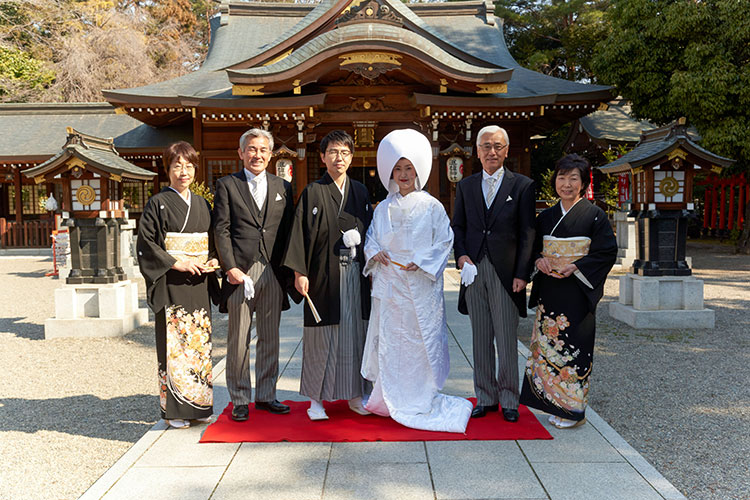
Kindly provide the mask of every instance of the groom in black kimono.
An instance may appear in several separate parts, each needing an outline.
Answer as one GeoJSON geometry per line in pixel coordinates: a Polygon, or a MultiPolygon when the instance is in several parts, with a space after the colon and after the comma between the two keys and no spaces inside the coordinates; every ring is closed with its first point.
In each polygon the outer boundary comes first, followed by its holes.
{"type": "Polygon", "coordinates": [[[239,155],[244,167],[241,171],[217,180],[214,202],[214,220],[215,242],[224,275],[221,310],[229,312],[226,379],[233,406],[232,417],[235,421],[248,420],[252,388],[249,367],[249,349],[253,312],[257,321],[257,335],[255,368],[256,380],[255,408],[281,414],[289,412],[289,407],[276,401],[276,381],[278,373],[280,313],[290,307],[285,288],[291,285],[291,273],[280,266],[294,211],[294,202],[290,183],[265,171],[273,152],[273,137],[266,130],[250,129],[240,139],[239,155]]]}
{"type": "Polygon", "coordinates": [[[472,413],[473,418],[483,417],[489,411],[497,411],[499,402],[505,421],[514,422],[518,420],[519,388],[517,360],[517,331],[519,316],[526,317],[526,285],[530,277],[532,249],[534,241],[535,193],[533,180],[505,169],[503,163],[508,154],[509,140],[506,130],[496,126],[489,126],[480,130],[477,137],[477,151],[483,170],[463,180],[457,185],[452,227],[455,234],[454,249],[457,265],[462,271],[462,284],[459,297],[459,312],[470,315],[473,343],[474,381],[477,404],[472,413]],[[477,274],[472,282],[463,285],[474,268],[477,274]],[[496,374],[495,351],[499,360],[499,367],[496,374]]]}

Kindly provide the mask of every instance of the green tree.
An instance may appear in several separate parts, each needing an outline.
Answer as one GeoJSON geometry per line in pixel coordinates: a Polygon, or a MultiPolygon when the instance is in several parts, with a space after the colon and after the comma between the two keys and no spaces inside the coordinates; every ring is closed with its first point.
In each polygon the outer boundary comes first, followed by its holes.
{"type": "MultiPolygon", "coordinates": [[[[613,29],[606,40],[598,45],[593,67],[603,82],[615,85],[624,97],[631,101],[635,117],[663,124],[684,115],[702,136],[701,145],[715,153],[738,160],[732,171],[748,171],[750,167],[750,22],[750,2],[735,0],[613,0],[613,7],[608,14],[613,29]]],[[[750,254],[750,219],[745,218],[745,226],[737,246],[738,251],[750,254]]],[[[750,215],[750,202],[744,212],[750,215]]]]}
{"type": "Polygon", "coordinates": [[[552,76],[573,80],[596,81],[596,76],[591,69],[591,61],[595,45],[607,36],[608,26],[604,13],[609,4],[609,0],[498,0],[495,14],[504,19],[505,37],[512,55],[523,66],[552,76]]]}
{"type": "Polygon", "coordinates": [[[750,2],[734,0],[613,0],[612,9],[607,14],[612,27],[608,37],[598,45],[593,67],[602,82],[616,86],[624,97],[631,101],[634,117],[664,124],[684,115],[702,136],[702,146],[718,154],[738,160],[737,168],[747,169],[750,158],[750,22],[750,2]]]}

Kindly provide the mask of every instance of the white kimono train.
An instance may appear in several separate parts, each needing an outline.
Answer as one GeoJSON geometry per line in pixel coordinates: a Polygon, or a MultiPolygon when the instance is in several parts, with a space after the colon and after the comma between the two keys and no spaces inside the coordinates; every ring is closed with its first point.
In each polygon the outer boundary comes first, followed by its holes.
{"type": "Polygon", "coordinates": [[[423,191],[415,191],[405,196],[393,192],[377,206],[365,242],[366,264],[364,274],[373,276],[372,309],[363,358],[361,374],[375,384],[365,408],[378,415],[389,416],[406,427],[433,431],[465,432],[473,405],[466,399],[439,393],[449,373],[449,358],[442,275],[453,243],[453,235],[448,217],[443,207],[435,198],[423,191]],[[396,264],[382,265],[372,260],[373,255],[384,249],[391,260],[404,265],[413,262],[419,266],[418,271],[406,271],[396,264]]]}

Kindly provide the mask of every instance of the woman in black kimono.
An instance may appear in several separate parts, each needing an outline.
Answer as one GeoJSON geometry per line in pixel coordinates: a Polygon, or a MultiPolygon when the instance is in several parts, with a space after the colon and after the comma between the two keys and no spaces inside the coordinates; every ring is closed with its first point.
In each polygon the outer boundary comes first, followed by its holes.
{"type": "Polygon", "coordinates": [[[187,428],[191,420],[208,421],[213,411],[211,347],[211,315],[209,289],[217,289],[213,272],[218,264],[213,246],[210,205],[206,200],[190,192],[189,187],[194,179],[198,156],[192,146],[184,141],[169,145],[163,155],[165,168],[171,184],[149,200],[140,219],[137,246],[139,265],[146,282],[148,304],[155,314],[156,345],[158,364],[161,415],[173,428],[187,428]]]}
{"type": "Polygon", "coordinates": [[[595,309],[602,296],[605,280],[616,259],[617,245],[606,213],[582,197],[590,181],[590,167],[588,161],[574,153],[557,161],[551,182],[560,198],[559,203],[541,213],[536,220],[535,265],[538,271],[534,277],[529,306],[536,306],[537,310],[531,342],[531,355],[527,361],[520,402],[551,414],[549,422],[559,428],[571,428],[584,424],[595,337],[595,309]]]}

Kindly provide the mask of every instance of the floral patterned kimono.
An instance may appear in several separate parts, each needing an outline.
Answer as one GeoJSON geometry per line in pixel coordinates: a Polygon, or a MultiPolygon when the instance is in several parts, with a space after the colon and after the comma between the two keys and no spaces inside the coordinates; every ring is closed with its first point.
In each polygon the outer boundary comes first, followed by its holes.
{"type": "Polygon", "coordinates": [[[568,278],[560,279],[538,272],[534,279],[529,305],[537,307],[531,342],[531,355],[527,361],[520,402],[526,406],[533,407],[565,419],[579,421],[584,418],[587,404],[595,336],[595,309],[602,296],[605,280],[616,259],[617,245],[606,213],[583,198],[563,216],[559,203],[541,213],[536,222],[535,260],[541,256],[547,257],[556,271],[573,261],[579,270],[568,278]]]}
{"type": "Polygon", "coordinates": [[[155,322],[161,416],[166,419],[196,419],[211,416],[213,409],[211,345],[211,314],[209,290],[218,290],[215,274],[192,275],[171,269],[176,259],[194,258],[204,262],[214,256],[210,205],[201,197],[191,193],[190,204],[175,191],[167,187],[149,200],[140,219],[137,249],[140,268],[146,280],[149,305],[155,314],[155,322]]]}

